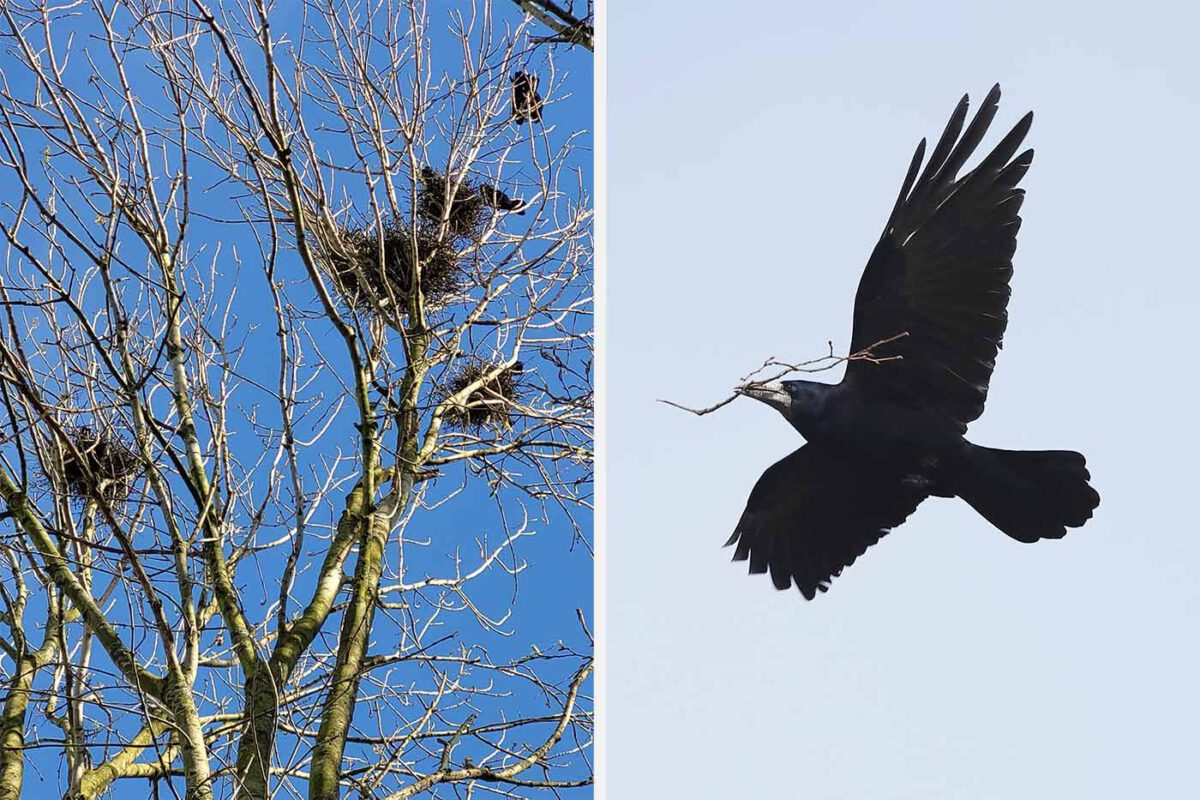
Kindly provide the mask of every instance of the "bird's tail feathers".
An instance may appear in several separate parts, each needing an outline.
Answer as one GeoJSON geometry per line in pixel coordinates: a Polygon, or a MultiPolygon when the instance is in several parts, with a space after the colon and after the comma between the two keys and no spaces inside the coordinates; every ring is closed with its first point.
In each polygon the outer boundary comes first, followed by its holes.
{"type": "Polygon", "coordinates": [[[958,478],[956,493],[1002,532],[1021,542],[1032,542],[1048,538],[1063,538],[1067,528],[1080,527],[1090,518],[1100,499],[1098,493],[1089,484],[1090,475],[1083,454],[1071,451],[1011,451],[969,445],[966,467],[958,478]]]}

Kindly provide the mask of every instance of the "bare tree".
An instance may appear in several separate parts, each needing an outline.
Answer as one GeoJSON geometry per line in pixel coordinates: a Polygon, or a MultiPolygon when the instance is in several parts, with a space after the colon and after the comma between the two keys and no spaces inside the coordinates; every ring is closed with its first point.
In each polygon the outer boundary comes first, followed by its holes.
{"type": "Polygon", "coordinates": [[[9,0],[0,4],[3,79],[0,95],[0,224],[5,243],[0,344],[0,507],[11,528],[0,540],[0,664],[5,684],[0,751],[0,798],[20,797],[28,766],[60,765],[62,796],[89,799],[129,783],[191,800],[221,797],[404,798],[422,795],[566,793],[591,782],[590,615],[591,390],[591,218],[586,125],[557,124],[554,107],[591,81],[567,75],[507,4],[461,1],[431,10],[412,0],[203,3],[199,0],[9,0]],[[516,70],[539,73],[543,122],[512,120],[510,75],[516,70]]]}
{"type": "Polygon", "coordinates": [[[587,0],[582,13],[576,13],[574,2],[559,3],[552,0],[512,0],[523,11],[553,31],[552,35],[535,38],[536,43],[562,43],[581,46],[590,51],[594,50],[594,8],[591,0],[587,0]]]}

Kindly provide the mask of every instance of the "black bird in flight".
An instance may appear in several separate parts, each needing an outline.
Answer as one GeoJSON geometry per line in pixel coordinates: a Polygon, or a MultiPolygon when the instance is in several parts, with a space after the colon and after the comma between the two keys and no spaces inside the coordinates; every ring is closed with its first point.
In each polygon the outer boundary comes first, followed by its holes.
{"type": "Polygon", "coordinates": [[[541,124],[543,100],[537,90],[538,84],[538,77],[534,74],[521,71],[512,74],[512,117],[518,124],[528,119],[541,124]]]}
{"type": "Polygon", "coordinates": [[[794,584],[810,600],[883,536],[906,520],[927,496],[961,497],[993,525],[1021,543],[1063,537],[1068,527],[1081,527],[1100,503],[1081,454],[1069,451],[1010,451],[977,446],[963,438],[968,425],[982,414],[995,358],[1006,327],[1009,286],[1024,191],[1017,186],[1032,162],[1032,149],[1016,154],[1030,127],[1033,113],[1028,113],[972,171],[958,175],[979,144],[996,114],[1001,91],[997,84],[964,130],[969,102],[964,95],[923,169],[926,141],[919,143],[891,215],[861,277],[855,300],[851,354],[869,350],[873,359],[850,359],[841,383],[833,385],[794,380],[745,385],[738,390],[779,410],[808,443],[768,469],[758,481],[727,545],[737,544],[733,560],[749,560],[750,573],[769,573],[778,590],[794,584]]]}

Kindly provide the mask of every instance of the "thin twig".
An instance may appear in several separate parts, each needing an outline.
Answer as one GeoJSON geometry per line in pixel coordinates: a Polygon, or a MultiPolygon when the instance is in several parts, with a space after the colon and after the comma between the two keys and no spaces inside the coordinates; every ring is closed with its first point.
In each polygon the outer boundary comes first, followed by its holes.
{"type": "Polygon", "coordinates": [[[698,409],[689,407],[673,401],[664,399],[657,399],[658,402],[701,416],[714,412],[734,401],[739,395],[735,394],[715,404],[707,407],[698,409]]]}

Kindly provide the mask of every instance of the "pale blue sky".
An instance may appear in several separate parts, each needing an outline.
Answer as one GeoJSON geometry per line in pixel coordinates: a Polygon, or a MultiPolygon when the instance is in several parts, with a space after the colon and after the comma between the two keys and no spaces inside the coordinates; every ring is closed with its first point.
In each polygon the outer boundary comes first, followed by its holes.
{"type": "Polygon", "coordinates": [[[740,14],[733,3],[612,3],[608,11],[609,241],[608,277],[609,601],[608,796],[616,798],[945,798],[1046,800],[1200,796],[1200,779],[1192,766],[1200,739],[1200,539],[1197,535],[1195,342],[1197,335],[1200,94],[1194,6],[1179,3],[786,3],[771,0],[740,14]],[[937,137],[963,91],[977,100],[998,80],[1005,91],[987,148],[1029,109],[1036,111],[1029,142],[1036,150],[1015,266],[1009,331],[974,442],[1011,448],[1083,450],[1103,499],[1095,519],[1062,541],[1028,546],[1010,541],[959,501],[931,500],[811,604],[734,564],[721,547],[761,471],[802,441],[773,410],[746,400],[701,419],[653,403],[658,396],[702,404],[717,399],[764,357],[805,358],[848,346],[853,291],[920,137],[937,137]]]}

